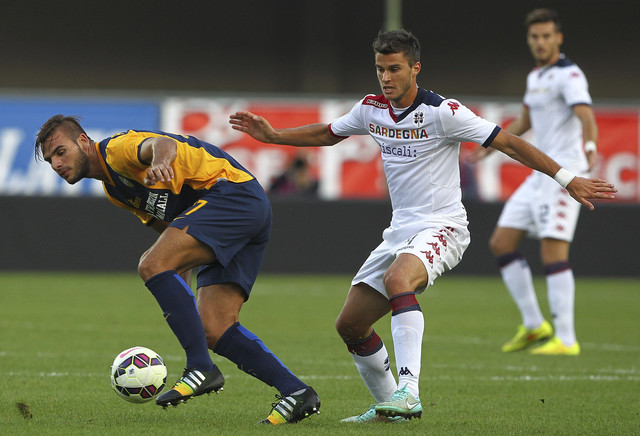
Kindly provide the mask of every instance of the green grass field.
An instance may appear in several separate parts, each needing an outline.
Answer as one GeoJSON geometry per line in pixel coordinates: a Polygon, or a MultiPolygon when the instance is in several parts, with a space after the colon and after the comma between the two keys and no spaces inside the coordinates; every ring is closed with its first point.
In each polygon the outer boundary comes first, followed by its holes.
{"type": "MultiPolygon", "coordinates": [[[[599,278],[577,280],[576,326],[583,353],[579,357],[532,356],[525,353],[501,354],[500,345],[514,333],[519,320],[516,309],[498,277],[445,276],[419,298],[426,320],[421,379],[422,419],[396,426],[340,424],[339,419],[362,412],[372,401],[333,325],[351,278],[344,276],[261,276],[241,316],[241,322],[258,335],[301,379],[315,387],[322,399],[322,413],[295,425],[276,427],[254,425],[268,414],[276,391],[237,369],[232,363],[213,355],[228,380],[222,393],[193,399],[184,405],[164,411],[153,403],[138,405],[125,402],[111,390],[107,369],[118,352],[134,345],[148,346],[162,355],[169,369],[168,384],[180,376],[184,363],[183,351],[165,323],[155,301],[135,274],[92,274],[0,273],[0,432],[8,435],[37,434],[55,435],[176,434],[284,434],[307,435],[366,434],[505,435],[623,435],[640,434],[640,280],[599,278]]],[[[388,318],[375,326],[393,357],[388,318]]],[[[544,313],[548,314],[543,280],[536,280],[544,313]]]]}

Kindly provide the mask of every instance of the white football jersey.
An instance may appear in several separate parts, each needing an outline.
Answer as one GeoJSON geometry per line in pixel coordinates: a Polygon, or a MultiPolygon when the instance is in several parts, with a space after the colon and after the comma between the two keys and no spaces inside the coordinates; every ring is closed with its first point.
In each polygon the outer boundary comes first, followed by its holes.
{"type": "Polygon", "coordinates": [[[579,67],[563,56],[553,65],[533,69],[527,77],[527,86],[524,103],[529,109],[531,123],[535,138],[535,145],[541,150],[563,166],[577,173],[587,171],[588,165],[583,148],[582,125],[573,111],[573,106],[580,104],[591,104],[592,100],[588,91],[588,85],[585,75],[579,67]]]}
{"type": "Polygon", "coordinates": [[[393,209],[392,229],[412,222],[440,220],[445,217],[455,217],[466,221],[466,212],[461,200],[459,165],[459,154],[460,142],[473,142],[488,146],[499,132],[500,127],[479,117],[458,101],[444,98],[436,93],[419,88],[415,102],[401,114],[396,115],[389,101],[382,95],[367,95],[354,106],[350,112],[334,120],[329,126],[333,134],[339,137],[370,134],[379,145],[393,209]]]}

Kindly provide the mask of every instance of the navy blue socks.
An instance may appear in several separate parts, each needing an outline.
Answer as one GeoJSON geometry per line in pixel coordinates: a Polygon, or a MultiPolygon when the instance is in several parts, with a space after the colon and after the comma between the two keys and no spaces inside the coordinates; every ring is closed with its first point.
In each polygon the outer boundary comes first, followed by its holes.
{"type": "Polygon", "coordinates": [[[218,341],[213,351],[235,363],[239,369],[269,385],[274,387],[284,396],[308,387],[294,375],[264,344],[258,337],[236,322],[222,336],[218,341]]]}
{"type": "Polygon", "coordinates": [[[202,322],[198,312],[195,297],[189,286],[184,281],[175,271],[171,270],[157,274],[144,283],[151,292],[164,312],[165,319],[185,351],[187,360],[186,367],[198,369],[202,371],[212,371],[214,366],[210,356],[202,322]]]}

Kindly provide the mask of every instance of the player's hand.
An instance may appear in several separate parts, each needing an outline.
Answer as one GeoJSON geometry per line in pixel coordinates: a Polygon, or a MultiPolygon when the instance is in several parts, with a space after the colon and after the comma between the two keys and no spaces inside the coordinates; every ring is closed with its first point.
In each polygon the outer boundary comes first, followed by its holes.
{"type": "Polygon", "coordinates": [[[146,175],[144,179],[144,183],[149,186],[153,185],[159,182],[167,182],[171,181],[174,177],[174,173],[173,169],[170,164],[165,163],[155,164],[152,163],[146,170],[146,175]]]}
{"type": "Polygon", "coordinates": [[[616,197],[613,194],[617,192],[617,188],[601,179],[588,179],[580,177],[575,177],[568,185],[566,189],[575,200],[589,208],[590,210],[594,210],[594,205],[587,199],[612,199],[616,197]]]}
{"type": "Polygon", "coordinates": [[[250,135],[256,140],[267,143],[273,142],[273,137],[275,133],[273,128],[266,119],[247,111],[240,111],[230,115],[229,122],[234,130],[240,131],[250,135]]]}

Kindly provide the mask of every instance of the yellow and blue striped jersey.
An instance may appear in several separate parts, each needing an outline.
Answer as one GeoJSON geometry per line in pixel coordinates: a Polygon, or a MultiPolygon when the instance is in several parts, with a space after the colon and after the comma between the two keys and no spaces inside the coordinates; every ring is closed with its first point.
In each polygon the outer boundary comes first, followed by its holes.
{"type": "Polygon", "coordinates": [[[145,225],[155,218],[165,221],[171,221],[194,203],[220,180],[224,180],[234,183],[241,183],[255,179],[253,175],[222,149],[191,136],[183,136],[157,131],[142,131],[130,130],[105,139],[95,144],[103,167],[109,179],[103,183],[106,194],[111,202],[135,213],[145,225]],[[172,165],[174,177],[170,182],[159,182],[151,186],[143,184],[148,164],[140,160],[140,148],[144,140],[164,135],[177,141],[177,156],[172,165]]]}

